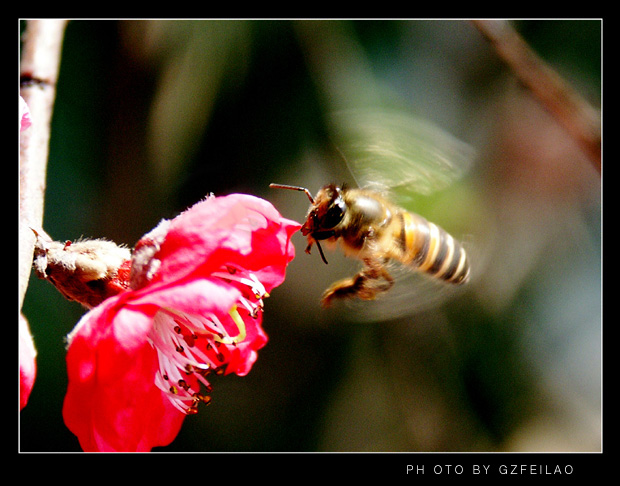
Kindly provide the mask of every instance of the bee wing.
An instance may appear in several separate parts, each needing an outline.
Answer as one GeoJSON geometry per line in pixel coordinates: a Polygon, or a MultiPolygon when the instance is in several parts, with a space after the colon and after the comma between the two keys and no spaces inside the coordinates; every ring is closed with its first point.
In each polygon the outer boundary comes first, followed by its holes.
{"type": "Polygon", "coordinates": [[[402,112],[383,109],[362,109],[342,111],[334,114],[333,120],[339,148],[358,185],[381,191],[389,191],[395,202],[403,204],[409,200],[413,193],[426,195],[434,191],[443,189],[460,177],[470,167],[475,155],[471,146],[459,140],[433,124],[402,112]]]}
{"type": "Polygon", "coordinates": [[[394,286],[387,292],[381,294],[372,302],[355,299],[345,303],[353,310],[348,318],[355,322],[366,323],[378,322],[404,318],[412,315],[437,309],[463,294],[467,289],[462,286],[450,284],[399,264],[393,264],[390,268],[390,273],[394,279],[394,286]]]}
{"type": "Polygon", "coordinates": [[[357,300],[346,303],[356,311],[351,313],[351,320],[358,322],[377,322],[393,320],[434,309],[449,299],[451,294],[456,292],[444,283],[436,281],[424,275],[411,272],[400,275],[395,275],[395,282],[394,287],[371,302],[357,300]]]}

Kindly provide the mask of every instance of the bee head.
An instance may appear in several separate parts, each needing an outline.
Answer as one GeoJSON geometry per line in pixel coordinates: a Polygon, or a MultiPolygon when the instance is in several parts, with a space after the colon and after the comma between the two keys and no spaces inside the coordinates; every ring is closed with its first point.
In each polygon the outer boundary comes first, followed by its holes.
{"type": "Polygon", "coordinates": [[[343,192],[346,186],[338,186],[334,184],[330,184],[323,187],[314,198],[308,189],[303,187],[272,183],[269,187],[276,188],[294,190],[304,192],[310,201],[311,205],[305,222],[302,226],[301,231],[304,236],[308,236],[309,243],[306,249],[306,253],[310,253],[311,246],[316,243],[323,261],[327,264],[327,262],[318,240],[324,240],[332,237],[336,234],[334,229],[342,220],[346,210],[346,204],[343,197],[343,192]]]}
{"type": "Polygon", "coordinates": [[[320,189],[315,198],[314,202],[310,208],[306,221],[301,230],[303,235],[310,235],[317,240],[326,239],[334,235],[333,228],[341,222],[344,216],[346,209],[346,204],[342,194],[343,188],[334,184],[329,184],[320,189]]]}

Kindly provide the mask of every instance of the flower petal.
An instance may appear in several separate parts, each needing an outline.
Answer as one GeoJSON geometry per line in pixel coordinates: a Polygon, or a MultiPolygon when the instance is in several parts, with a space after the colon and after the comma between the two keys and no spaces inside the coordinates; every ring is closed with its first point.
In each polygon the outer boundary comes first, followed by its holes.
{"type": "Polygon", "coordinates": [[[283,275],[284,271],[282,263],[288,263],[294,256],[294,249],[290,243],[290,235],[301,227],[297,223],[283,219],[269,203],[256,197],[242,194],[233,194],[225,197],[209,198],[198,203],[171,221],[169,231],[158,255],[162,263],[159,273],[160,277],[168,281],[180,279],[195,271],[207,272],[219,269],[222,265],[238,263],[244,268],[262,268],[258,260],[280,268],[279,273],[283,275]],[[270,256],[279,258],[274,261],[270,256]],[[264,247],[258,245],[267,243],[264,247]]]}
{"type": "Polygon", "coordinates": [[[157,307],[174,309],[189,314],[218,313],[227,313],[239,298],[240,291],[231,285],[223,285],[219,279],[211,278],[188,278],[180,281],[166,284],[155,283],[145,291],[136,291],[129,305],[133,307],[153,305],[157,307]]]}
{"type": "Polygon", "coordinates": [[[36,351],[32,337],[29,328],[28,323],[24,316],[20,313],[19,320],[19,362],[20,384],[20,410],[26,406],[29,397],[34,384],[36,373],[36,351]]]}
{"type": "Polygon", "coordinates": [[[30,113],[29,108],[27,104],[23,98],[19,95],[19,124],[20,132],[30,127],[32,123],[30,117],[30,113]]]}
{"type": "Polygon", "coordinates": [[[184,416],[169,403],[152,383],[158,366],[156,356],[145,337],[151,325],[151,315],[117,306],[119,298],[113,297],[85,315],[79,325],[79,332],[73,335],[67,355],[69,382],[63,413],[66,425],[79,439],[84,451],[144,451],[170,443],[178,433],[184,416]]]}

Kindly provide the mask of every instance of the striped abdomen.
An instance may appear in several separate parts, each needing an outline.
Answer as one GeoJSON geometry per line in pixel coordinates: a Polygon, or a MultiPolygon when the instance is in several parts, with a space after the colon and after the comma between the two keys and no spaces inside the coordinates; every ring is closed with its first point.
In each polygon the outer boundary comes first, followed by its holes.
{"type": "Polygon", "coordinates": [[[402,228],[398,238],[402,252],[401,262],[447,282],[458,284],[465,283],[469,277],[469,265],[466,253],[462,245],[444,230],[433,223],[418,215],[404,211],[400,211],[397,217],[402,218],[402,228]]]}

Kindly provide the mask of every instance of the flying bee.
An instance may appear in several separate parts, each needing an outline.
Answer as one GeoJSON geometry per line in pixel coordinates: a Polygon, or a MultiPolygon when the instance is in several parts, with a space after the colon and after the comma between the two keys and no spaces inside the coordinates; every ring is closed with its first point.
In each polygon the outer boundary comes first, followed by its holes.
{"type": "Polygon", "coordinates": [[[443,229],[431,222],[394,204],[375,191],[328,184],[319,190],[314,199],[308,189],[302,187],[276,184],[269,187],[304,191],[312,203],[301,231],[309,239],[306,252],[310,254],[313,244],[317,244],[323,261],[327,263],[319,242],[325,240],[332,243],[340,242],[345,255],[361,260],[364,265],[361,271],[353,277],[341,280],[331,285],[323,294],[321,304],[328,308],[334,299],[356,297],[365,300],[371,300],[392,287],[394,280],[388,271],[387,264],[393,260],[447,282],[455,284],[462,284],[468,281],[470,267],[464,247],[443,229]]]}
{"type": "Polygon", "coordinates": [[[326,308],[336,299],[357,297],[363,300],[371,300],[393,287],[394,280],[387,267],[393,261],[450,284],[464,284],[469,280],[470,266],[467,254],[462,245],[441,227],[406,209],[385,195],[389,190],[408,199],[412,190],[429,193],[434,188],[447,185],[470,158],[471,152],[467,146],[435,127],[398,113],[367,111],[357,111],[344,114],[349,137],[341,152],[354,156],[346,162],[353,175],[367,184],[362,188],[351,188],[344,185],[329,184],[322,187],[315,197],[304,187],[271,183],[272,188],[290,189],[305,192],[311,204],[300,232],[308,238],[307,254],[315,243],[322,259],[327,264],[320,242],[340,243],[345,255],[362,261],[363,267],[355,276],[335,282],[322,294],[321,303],[326,308]]]}

